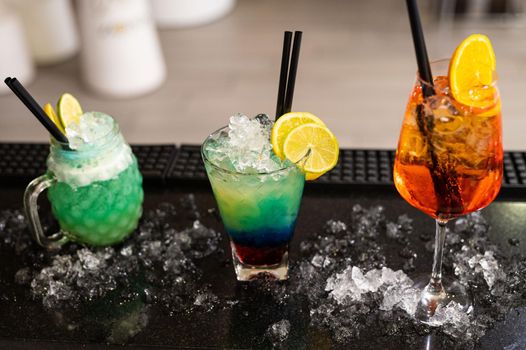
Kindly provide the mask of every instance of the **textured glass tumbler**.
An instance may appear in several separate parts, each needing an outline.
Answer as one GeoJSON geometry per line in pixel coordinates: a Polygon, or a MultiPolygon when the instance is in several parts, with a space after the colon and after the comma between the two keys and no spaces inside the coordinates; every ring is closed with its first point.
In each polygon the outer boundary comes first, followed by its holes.
{"type": "Polygon", "coordinates": [[[305,175],[294,163],[281,169],[264,173],[242,173],[223,168],[211,162],[207,153],[207,144],[217,139],[217,135],[226,129],[223,128],[208,137],[202,145],[202,156],[224,226],[230,238],[235,271],[238,280],[243,281],[249,280],[262,273],[270,275],[279,280],[288,279],[288,245],[292,238],[301,201],[305,179],[305,175]]]}

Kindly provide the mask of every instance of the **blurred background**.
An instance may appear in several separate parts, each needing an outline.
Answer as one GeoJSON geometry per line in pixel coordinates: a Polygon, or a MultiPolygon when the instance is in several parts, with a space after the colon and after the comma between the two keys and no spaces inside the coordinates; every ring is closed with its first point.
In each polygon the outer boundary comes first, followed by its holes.
{"type": "MultiPolygon", "coordinates": [[[[237,112],[253,115],[263,112],[274,115],[283,35],[283,30],[300,30],[304,32],[293,106],[293,110],[311,112],[323,119],[335,133],[343,147],[362,148],[395,148],[408,95],[415,77],[416,64],[404,0],[394,0],[76,0],[0,0],[0,77],[17,76],[40,103],[55,103],[63,92],[70,92],[79,99],[85,110],[103,111],[115,117],[129,143],[200,143],[212,131],[227,123],[228,117],[237,112]]],[[[495,50],[503,105],[504,145],[507,150],[526,150],[526,100],[523,96],[526,85],[526,0],[423,0],[419,2],[430,59],[449,58],[462,39],[475,32],[489,35],[495,50]]],[[[0,90],[0,141],[22,141],[47,142],[49,135],[2,83],[0,90]]]]}

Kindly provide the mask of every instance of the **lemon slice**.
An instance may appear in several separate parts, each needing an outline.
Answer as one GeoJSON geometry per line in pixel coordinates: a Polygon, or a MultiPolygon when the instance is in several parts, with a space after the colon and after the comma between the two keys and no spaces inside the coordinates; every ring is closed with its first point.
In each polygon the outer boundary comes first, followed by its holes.
{"type": "Polygon", "coordinates": [[[313,180],[332,169],[337,164],[339,153],[339,146],[336,138],[329,129],[324,126],[313,124],[305,124],[297,127],[290,131],[284,142],[283,149],[283,154],[291,161],[297,163],[299,167],[305,171],[307,180],[313,180]]]}
{"type": "Polygon", "coordinates": [[[81,106],[77,99],[72,95],[68,93],[64,93],[60,98],[57,104],[57,110],[59,119],[64,127],[65,128],[72,123],[76,123],[78,124],[83,113],[81,106]]]}
{"type": "Polygon", "coordinates": [[[46,114],[49,118],[57,127],[62,133],[65,133],[64,127],[56,114],[51,104],[48,103],[44,105],[43,109],[46,114]]]}
{"type": "Polygon", "coordinates": [[[307,112],[290,112],[285,114],[276,120],[272,129],[271,137],[271,141],[274,153],[283,160],[285,157],[283,153],[283,146],[286,138],[291,131],[295,128],[301,125],[306,124],[316,124],[322,126],[326,126],[319,118],[312,114],[307,112]]]}
{"type": "Polygon", "coordinates": [[[496,61],[494,52],[490,41],[487,36],[479,34],[473,34],[465,39],[456,49],[449,64],[449,83],[452,95],[459,102],[470,107],[484,109],[488,109],[492,107],[497,103],[498,97],[496,89],[493,85],[493,73],[496,68],[496,61]]]}

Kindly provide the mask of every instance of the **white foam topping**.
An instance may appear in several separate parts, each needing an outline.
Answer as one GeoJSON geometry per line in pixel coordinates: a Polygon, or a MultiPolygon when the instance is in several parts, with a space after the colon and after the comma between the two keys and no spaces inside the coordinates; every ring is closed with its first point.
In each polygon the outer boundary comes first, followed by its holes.
{"type": "Polygon", "coordinates": [[[47,161],[48,169],[54,174],[58,181],[67,183],[73,187],[82,187],[97,181],[105,181],[116,177],[133,162],[132,151],[120,134],[114,135],[113,131],[114,123],[112,118],[104,113],[96,112],[88,112],[81,116],[79,124],[71,123],[66,128],[66,135],[69,141],[70,148],[76,151],[80,157],[75,156],[69,157],[52,151],[47,161]]]}

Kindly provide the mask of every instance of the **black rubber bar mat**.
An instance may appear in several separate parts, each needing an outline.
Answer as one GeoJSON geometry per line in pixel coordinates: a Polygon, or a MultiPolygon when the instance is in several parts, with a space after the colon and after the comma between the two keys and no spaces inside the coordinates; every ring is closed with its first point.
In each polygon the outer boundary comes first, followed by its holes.
{"type": "MultiPolygon", "coordinates": [[[[343,149],[336,168],[306,188],[291,249],[291,284],[249,285],[235,282],[228,243],[202,164],[199,145],[132,145],[145,179],[144,216],[140,227],[129,242],[113,247],[112,258],[130,265],[115,264],[93,270],[102,277],[75,275],[68,283],[83,285],[92,278],[100,284],[86,284],[85,288],[108,288],[105,271],[110,270],[128,281],[102,297],[56,308],[43,308],[44,300],[33,296],[27,279],[43,266],[50,266],[53,257],[46,254],[32,242],[23,226],[22,195],[28,181],[44,173],[49,144],[0,144],[0,291],[0,349],[61,349],[78,348],[93,349],[116,348],[112,344],[122,344],[133,349],[161,348],[176,349],[265,349],[274,347],[286,349],[367,349],[373,350],[424,349],[520,349],[526,333],[526,294],[506,292],[504,296],[494,296],[487,291],[478,293],[477,312],[500,320],[485,331],[483,337],[465,347],[464,338],[448,338],[443,332],[412,327],[399,311],[376,318],[360,309],[337,316],[328,313],[325,325],[312,323],[320,309],[289,287],[299,283],[302,263],[318,264],[318,250],[329,244],[336,244],[349,254],[327,263],[341,265],[346,258],[360,264],[384,264],[394,269],[405,269],[410,277],[431,271],[433,224],[431,219],[410,206],[396,192],[391,179],[394,151],[343,149]],[[189,228],[196,234],[204,234],[202,243],[196,242],[180,259],[171,257],[171,250],[161,248],[161,260],[157,262],[155,249],[167,246],[166,239],[177,236],[182,247],[188,243],[185,234],[189,228]],[[336,234],[327,232],[328,219],[340,220],[353,228],[356,240],[331,240],[336,234]],[[404,227],[404,213],[412,220],[412,234],[393,237],[387,237],[387,227],[404,227]],[[355,213],[379,207],[374,217],[356,220],[355,213]],[[366,236],[375,230],[377,215],[384,216],[380,237],[366,236]],[[285,320],[290,328],[282,342],[280,330],[273,332],[274,325],[282,325],[285,320]],[[337,341],[341,330],[350,331],[361,329],[347,340],[337,341]],[[194,220],[218,233],[214,236],[206,236],[194,220]],[[204,254],[212,244],[218,248],[205,258],[196,258],[193,254],[204,254]],[[187,273],[171,277],[170,273],[178,269],[189,269],[187,273]],[[505,302],[510,312],[499,311],[497,306],[505,302]],[[150,258],[155,268],[145,268],[150,258]],[[362,225],[369,227],[361,238],[362,225]]],[[[512,256],[526,253],[522,235],[525,226],[526,173],[525,152],[506,152],[503,191],[497,200],[481,212],[488,225],[478,222],[471,224],[486,227],[489,242],[484,246],[502,252],[498,257],[504,271],[515,271],[512,256]]],[[[449,236],[448,247],[460,252],[463,245],[470,241],[471,232],[449,236]]],[[[91,265],[81,247],[70,245],[61,253],[91,265]]],[[[50,231],[57,228],[49,209],[49,204],[44,198],[41,202],[43,221],[50,231]]],[[[54,305],[65,297],[62,277],[54,283],[60,290],[47,302],[54,305]]],[[[517,261],[516,281],[522,289],[526,268],[526,261],[517,261]]],[[[453,276],[452,253],[446,253],[446,276],[453,276]]],[[[323,288],[327,276],[314,280],[323,288]]],[[[451,224],[452,229],[460,231],[462,225],[451,224]]]]}
{"type": "MultiPolygon", "coordinates": [[[[412,277],[431,270],[433,223],[431,219],[410,206],[391,188],[378,186],[310,187],[305,192],[291,249],[291,279],[288,283],[256,284],[236,283],[228,243],[212,194],[206,183],[201,183],[172,186],[145,185],[144,218],[140,227],[127,242],[111,248],[111,264],[101,266],[83,247],[69,245],[62,250],[60,263],[85,264],[84,269],[74,268],[75,274],[61,276],[53,255],[47,255],[31,241],[26,230],[19,228],[23,221],[20,212],[24,184],[0,183],[0,221],[4,226],[0,231],[0,349],[115,349],[120,343],[132,349],[254,349],[322,349],[381,350],[422,349],[431,350],[474,349],[464,345],[464,337],[450,339],[441,332],[412,327],[402,311],[367,316],[363,308],[340,310],[323,324],[312,323],[322,309],[306,300],[304,292],[295,292],[294,286],[303,279],[302,266],[308,262],[320,266],[316,253],[321,249],[334,250],[334,259],[323,271],[336,263],[334,272],[339,272],[347,258],[354,264],[383,264],[395,270],[404,268],[412,260],[407,273],[412,277]],[[408,219],[399,220],[405,213],[412,221],[412,232],[389,238],[383,233],[375,237],[375,227],[382,231],[376,220],[381,216],[404,227],[408,219]],[[57,278],[45,299],[32,296],[31,291],[41,288],[38,277],[28,284],[36,270],[43,277],[57,278]],[[341,220],[353,233],[353,240],[339,240],[337,231],[342,229],[341,222],[326,232],[328,219],[341,220]],[[74,301],[65,287],[93,291],[90,301],[74,301]],[[177,236],[182,250],[189,243],[191,248],[183,254],[165,239],[177,236]],[[214,230],[220,236],[207,236],[194,222],[197,218],[203,225],[214,230]],[[279,327],[275,333],[271,327],[288,322],[291,329],[282,336],[279,327]],[[185,232],[191,227],[195,230],[192,240],[202,237],[205,241],[189,242],[185,232]],[[337,330],[360,331],[341,341],[335,340],[344,335],[337,330]],[[375,215],[355,221],[357,213],[364,210],[375,215]],[[193,254],[204,254],[212,246],[218,247],[211,255],[199,258],[193,254]],[[120,282],[112,288],[110,276],[118,276],[120,282]],[[98,298],[99,288],[111,291],[98,298]],[[155,250],[164,246],[157,261],[155,250]],[[341,257],[339,249],[349,253],[341,257]]],[[[481,213],[489,225],[488,238],[506,254],[526,253],[521,234],[526,224],[523,202],[497,200],[481,213]]],[[[512,308],[509,313],[499,312],[504,319],[485,331],[485,336],[473,345],[481,350],[518,349],[526,333],[526,308],[512,308]]],[[[492,296],[486,288],[477,295],[486,297],[477,300],[477,312],[496,318],[487,308],[493,311],[510,297],[517,301],[526,298],[506,292],[504,296],[492,296]]],[[[453,276],[450,249],[460,251],[474,233],[449,235],[445,275],[453,276]]],[[[314,295],[325,287],[325,278],[316,278],[322,266],[309,273],[317,284],[312,286],[314,295]]],[[[41,218],[52,226],[47,200],[42,200],[41,218]]],[[[498,255],[503,268],[513,266],[508,258],[498,255]]],[[[107,250],[101,250],[97,259],[106,259],[107,250]]],[[[327,296],[321,295],[320,304],[327,305],[327,296]]],[[[459,225],[452,223],[450,227],[459,231],[459,225]]],[[[478,218],[475,225],[486,225],[478,218]]],[[[518,281],[525,281],[518,270],[518,281]]]]}
{"type": "MultiPolygon", "coordinates": [[[[141,171],[146,181],[171,181],[175,180],[194,181],[206,180],[206,175],[200,153],[200,145],[183,145],[179,147],[167,144],[158,145],[131,145],[139,163],[141,171]]],[[[340,158],[336,167],[330,172],[319,178],[316,184],[393,185],[392,173],[395,152],[391,150],[353,149],[341,149],[340,158]]],[[[19,179],[26,181],[41,174],[45,171],[45,162],[49,145],[45,144],[21,143],[0,143],[0,178],[19,179]]],[[[504,174],[502,188],[507,189],[526,189],[526,152],[520,151],[510,151],[504,153],[504,174]]]]}

